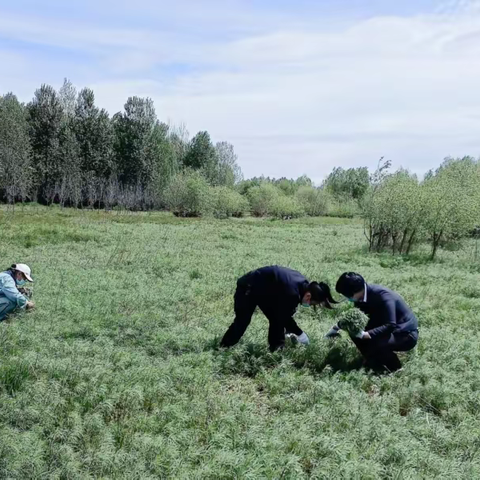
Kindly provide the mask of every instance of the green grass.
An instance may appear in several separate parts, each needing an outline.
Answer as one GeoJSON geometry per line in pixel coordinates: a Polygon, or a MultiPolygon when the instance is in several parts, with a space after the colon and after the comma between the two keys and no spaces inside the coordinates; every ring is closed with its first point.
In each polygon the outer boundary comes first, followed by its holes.
{"type": "Polygon", "coordinates": [[[258,478],[433,479],[480,478],[480,262],[474,262],[473,245],[467,242],[460,251],[442,251],[436,263],[427,262],[428,247],[408,259],[366,253],[361,222],[342,219],[306,219],[285,222],[253,219],[211,220],[178,219],[164,213],[136,214],[89,212],[31,207],[16,210],[15,215],[0,209],[0,257],[5,267],[16,260],[32,264],[36,281],[34,294],[37,310],[13,317],[0,324],[0,478],[19,479],[49,478],[200,479],[258,478]],[[267,321],[258,313],[240,344],[228,352],[216,351],[219,339],[232,320],[233,296],[236,278],[252,268],[275,263],[298,269],[310,278],[334,283],[344,270],[359,270],[370,282],[381,283],[399,291],[418,314],[421,330],[418,350],[404,357],[405,369],[391,376],[374,376],[358,368],[360,358],[346,337],[333,344],[322,339],[344,307],[335,312],[300,309],[296,318],[311,338],[310,347],[289,347],[281,355],[267,352],[267,321]]]}

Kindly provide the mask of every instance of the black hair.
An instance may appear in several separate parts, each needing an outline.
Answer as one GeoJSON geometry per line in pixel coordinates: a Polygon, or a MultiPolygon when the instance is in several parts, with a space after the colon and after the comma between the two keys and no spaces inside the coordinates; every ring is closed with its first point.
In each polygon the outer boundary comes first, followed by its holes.
{"type": "Polygon", "coordinates": [[[339,278],[336,284],[336,291],[341,294],[349,298],[353,297],[357,293],[363,290],[365,286],[365,281],[363,277],[359,274],[354,272],[344,272],[339,278]]]}
{"type": "Polygon", "coordinates": [[[314,281],[308,285],[307,290],[311,295],[312,301],[313,301],[319,304],[324,304],[326,308],[332,309],[331,304],[335,304],[339,302],[334,300],[331,294],[330,288],[327,283],[321,282],[319,283],[314,281]]]}

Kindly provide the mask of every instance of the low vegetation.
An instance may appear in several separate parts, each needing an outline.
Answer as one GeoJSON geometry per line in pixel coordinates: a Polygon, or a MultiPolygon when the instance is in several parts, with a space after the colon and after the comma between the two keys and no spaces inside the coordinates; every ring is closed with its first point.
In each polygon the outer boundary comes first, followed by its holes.
{"type": "Polygon", "coordinates": [[[475,239],[466,239],[460,249],[439,249],[436,262],[429,262],[430,247],[421,243],[410,257],[367,252],[362,223],[357,219],[303,218],[288,221],[247,218],[221,220],[177,218],[167,213],[138,213],[93,211],[27,206],[14,212],[0,209],[0,255],[6,266],[18,258],[34,266],[36,310],[0,323],[0,479],[57,478],[192,479],[245,478],[471,479],[480,477],[480,371],[476,366],[480,360],[480,316],[479,259],[475,260],[475,239]],[[216,350],[219,340],[232,319],[235,279],[252,268],[275,263],[296,268],[311,278],[334,283],[341,272],[356,269],[372,282],[384,284],[400,292],[420,318],[420,340],[417,350],[402,357],[406,368],[392,376],[376,376],[361,369],[361,358],[346,335],[334,342],[324,340],[324,335],[349,306],[342,304],[335,311],[300,309],[296,318],[312,340],[308,347],[290,346],[282,353],[270,354],[266,342],[268,322],[258,313],[240,344],[228,352],[216,350]]]}

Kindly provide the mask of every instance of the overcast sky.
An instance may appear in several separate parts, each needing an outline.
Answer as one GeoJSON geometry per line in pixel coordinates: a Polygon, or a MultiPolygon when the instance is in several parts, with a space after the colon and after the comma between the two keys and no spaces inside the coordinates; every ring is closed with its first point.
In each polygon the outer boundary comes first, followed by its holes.
{"type": "Polygon", "coordinates": [[[59,87],[66,76],[78,87],[93,87],[98,104],[113,113],[121,109],[128,95],[150,96],[155,102],[158,118],[176,124],[185,123],[191,135],[208,129],[214,141],[225,140],[234,143],[245,177],[259,175],[296,177],[305,173],[318,182],[335,166],[374,168],[381,155],[392,160],[395,167],[403,166],[418,174],[438,165],[445,156],[480,155],[480,9],[478,1],[388,0],[127,0],[46,0],[0,0],[0,93],[12,91],[23,101],[29,101],[41,82],[59,87]]]}

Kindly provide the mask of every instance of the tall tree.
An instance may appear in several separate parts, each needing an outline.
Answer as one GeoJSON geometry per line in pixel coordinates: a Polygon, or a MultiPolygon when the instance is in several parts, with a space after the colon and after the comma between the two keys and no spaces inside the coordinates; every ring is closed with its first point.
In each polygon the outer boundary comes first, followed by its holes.
{"type": "Polygon", "coordinates": [[[17,97],[10,93],[0,98],[0,190],[9,202],[13,202],[18,198],[25,199],[28,195],[32,179],[31,160],[31,150],[29,138],[28,123],[26,117],[25,107],[17,101],[17,97]]]}
{"type": "Polygon", "coordinates": [[[76,104],[77,96],[77,91],[75,87],[69,79],[65,78],[63,84],[58,93],[60,102],[62,106],[64,114],[66,117],[70,118],[74,117],[75,113],[76,104]]]}
{"type": "Polygon", "coordinates": [[[243,179],[243,176],[240,168],[237,163],[238,158],[234,150],[233,145],[227,142],[218,142],[215,147],[217,160],[217,167],[216,184],[224,186],[232,187],[243,179]]]}
{"type": "Polygon", "coordinates": [[[82,172],[92,177],[107,179],[114,171],[113,147],[114,137],[112,125],[107,111],[103,109],[101,110],[95,106],[95,98],[92,90],[86,88],[81,90],[78,96],[75,113],[74,129],[79,147],[79,152],[82,172]]]}
{"type": "Polygon", "coordinates": [[[49,201],[53,200],[55,185],[62,175],[59,163],[59,132],[62,124],[63,116],[63,109],[58,95],[52,87],[44,84],[35,92],[34,97],[28,105],[28,113],[30,138],[33,151],[34,179],[34,185],[41,199],[49,201]]]}
{"type": "Polygon", "coordinates": [[[183,167],[185,160],[189,147],[189,133],[185,125],[181,124],[180,126],[173,126],[169,125],[169,131],[168,140],[172,147],[175,157],[175,161],[178,167],[183,167]]]}
{"type": "Polygon", "coordinates": [[[118,113],[114,116],[115,138],[115,153],[122,182],[128,184],[148,184],[154,176],[158,152],[153,146],[154,141],[152,137],[164,139],[164,135],[160,131],[152,99],[147,98],[131,97],[126,102],[123,113],[118,113]]]}
{"type": "Polygon", "coordinates": [[[370,179],[367,167],[353,168],[345,170],[340,167],[335,167],[327,178],[325,184],[326,189],[335,196],[344,196],[356,199],[361,199],[365,194],[368,189],[370,183],[370,179]]]}
{"type": "Polygon", "coordinates": [[[158,194],[163,191],[172,177],[176,174],[179,169],[175,147],[169,140],[169,127],[165,124],[157,121],[155,124],[148,142],[147,143],[147,151],[146,156],[152,158],[151,167],[151,171],[148,175],[148,187],[151,188],[158,194]]]}
{"type": "Polygon", "coordinates": [[[215,183],[216,169],[218,162],[217,153],[211,141],[209,133],[204,131],[198,133],[192,140],[188,151],[185,158],[184,165],[195,170],[202,170],[205,174],[208,180],[215,183]]]}
{"type": "Polygon", "coordinates": [[[59,134],[59,151],[60,161],[63,174],[60,181],[56,186],[56,191],[59,201],[63,206],[67,201],[77,207],[82,202],[82,176],[80,152],[80,146],[75,133],[75,128],[74,119],[66,117],[61,127],[59,134]]]}
{"type": "Polygon", "coordinates": [[[480,167],[478,161],[471,157],[465,157],[456,159],[447,158],[437,170],[434,175],[425,180],[422,187],[423,191],[422,205],[425,207],[421,219],[428,234],[432,247],[431,259],[435,257],[438,249],[444,241],[458,240],[470,232],[477,226],[480,215],[480,167]]]}

